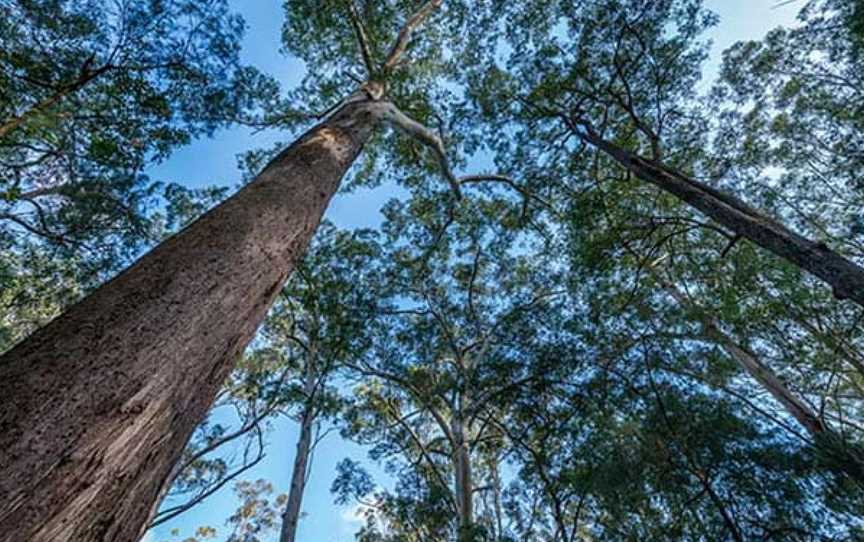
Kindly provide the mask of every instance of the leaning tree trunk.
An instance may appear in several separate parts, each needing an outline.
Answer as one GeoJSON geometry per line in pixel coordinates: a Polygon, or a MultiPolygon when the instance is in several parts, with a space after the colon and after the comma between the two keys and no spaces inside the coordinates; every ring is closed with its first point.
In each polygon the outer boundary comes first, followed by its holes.
{"type": "Polygon", "coordinates": [[[368,100],[352,100],[277,156],[251,184],[149,254],[2,357],[0,365],[0,542],[96,541],[135,541],[141,536],[161,488],[194,428],[206,413],[222,383],[254,333],[281,286],[304,251],[338,185],[372,131],[374,116],[368,100]]]}
{"type": "Polygon", "coordinates": [[[864,307],[864,269],[829,248],[825,243],[812,241],[792,231],[777,221],[762,214],[734,196],[724,193],[650,160],[646,160],[603,138],[591,128],[586,128],[583,138],[600,149],[636,176],[675,196],[729,229],[739,236],[747,239],[820,278],[832,287],[834,295],[839,299],[850,299],[864,307]]]}
{"type": "MultiPolygon", "coordinates": [[[[735,362],[767,391],[784,407],[785,411],[801,425],[813,439],[822,455],[822,459],[828,467],[855,480],[860,485],[864,485],[864,454],[861,449],[848,443],[842,434],[838,433],[825,423],[816,412],[790,390],[780,378],[754,354],[720,329],[719,323],[715,319],[704,313],[699,313],[698,318],[708,338],[724,349],[735,362]]],[[[685,309],[694,309],[680,290],[654,272],[656,277],[671,296],[685,309]]]]}
{"type": "Polygon", "coordinates": [[[106,65],[96,70],[90,71],[83,71],[75,81],[67,85],[62,87],[54,93],[33,105],[19,115],[4,121],[0,125],[0,140],[13,131],[33,118],[42,114],[60,102],[65,98],[83,88],[100,76],[114,68],[110,65],[106,65]]]}
{"type": "MultiPolygon", "coordinates": [[[[772,370],[758,359],[755,354],[740,345],[731,337],[722,331],[717,321],[709,315],[699,312],[698,317],[704,331],[709,338],[718,345],[749,375],[755,380],[781,404],[789,415],[793,417],[810,435],[815,437],[827,431],[825,425],[817,414],[810,407],[794,394],[772,370]]],[[[656,275],[665,289],[683,309],[694,310],[682,292],[672,284],[656,275]]]]}

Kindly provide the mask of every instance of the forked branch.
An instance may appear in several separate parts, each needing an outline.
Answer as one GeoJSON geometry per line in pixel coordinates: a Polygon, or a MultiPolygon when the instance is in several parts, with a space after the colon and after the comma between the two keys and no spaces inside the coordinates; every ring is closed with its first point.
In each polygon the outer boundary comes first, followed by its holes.
{"type": "Polygon", "coordinates": [[[522,187],[511,178],[501,174],[480,174],[458,177],[454,173],[447,158],[446,149],[441,138],[431,130],[407,115],[391,102],[382,101],[376,104],[378,117],[388,122],[400,130],[429,148],[435,153],[441,173],[450,186],[457,199],[461,199],[462,195],[461,189],[462,185],[490,182],[504,184],[516,191],[527,201],[532,199],[540,203],[549,210],[554,210],[551,204],[542,198],[531,193],[522,187]]]}

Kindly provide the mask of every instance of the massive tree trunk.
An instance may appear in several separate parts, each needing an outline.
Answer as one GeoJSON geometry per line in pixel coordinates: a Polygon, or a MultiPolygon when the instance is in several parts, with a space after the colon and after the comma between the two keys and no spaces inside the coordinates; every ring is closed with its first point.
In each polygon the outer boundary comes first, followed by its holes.
{"type": "Polygon", "coordinates": [[[0,358],[0,542],[95,541],[135,541],[141,536],[159,492],[194,428],[205,415],[223,381],[255,331],[294,264],[301,257],[331,197],[372,131],[375,117],[371,101],[354,98],[276,157],[252,183],[171,239],[0,358]]]}
{"type": "Polygon", "coordinates": [[[822,279],[832,287],[834,295],[839,299],[850,299],[864,307],[864,269],[827,247],[825,243],[812,241],[792,231],[780,223],[762,214],[734,196],[726,194],[659,164],[642,158],[603,138],[591,128],[586,128],[586,132],[579,135],[597,147],[639,178],[654,185],[700,211],[739,236],[747,239],[822,279]]]}
{"type": "Polygon", "coordinates": [[[282,524],[280,534],[280,542],[294,542],[296,537],[309,462],[312,448],[312,430],[315,418],[314,396],[316,384],[315,371],[307,360],[307,372],[304,384],[304,391],[307,398],[300,420],[300,433],[297,444],[288,499],[282,517],[282,524]]]}

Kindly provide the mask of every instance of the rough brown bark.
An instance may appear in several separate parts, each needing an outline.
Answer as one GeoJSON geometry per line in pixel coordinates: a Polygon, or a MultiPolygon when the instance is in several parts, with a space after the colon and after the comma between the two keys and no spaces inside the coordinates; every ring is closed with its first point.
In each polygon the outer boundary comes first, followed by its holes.
{"type": "Polygon", "coordinates": [[[371,102],[360,99],[351,101],[276,157],[255,180],[237,194],[170,239],[0,359],[0,542],[96,541],[136,541],[142,534],[155,500],[196,424],[202,419],[227,374],[253,334],[288,274],[303,252],[339,182],[366,142],[375,121],[371,102]]]}
{"type": "Polygon", "coordinates": [[[864,308],[864,269],[829,248],[825,243],[812,241],[794,232],[775,220],[762,214],[737,198],[719,191],[657,163],[640,157],[604,139],[590,127],[586,127],[586,132],[581,134],[584,139],[597,147],[639,178],[675,196],[682,201],[700,211],[736,234],[781,257],[820,278],[832,287],[834,295],[839,299],[850,299],[864,308]]]}

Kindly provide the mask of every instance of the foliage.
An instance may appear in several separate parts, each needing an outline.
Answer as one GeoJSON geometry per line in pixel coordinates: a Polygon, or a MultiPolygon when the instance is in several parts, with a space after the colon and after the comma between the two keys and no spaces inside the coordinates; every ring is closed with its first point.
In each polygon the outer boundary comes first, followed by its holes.
{"type": "MultiPolygon", "coordinates": [[[[381,231],[340,231],[326,224],[280,295],[261,332],[226,384],[211,415],[189,444],[157,521],[176,516],[249,471],[264,454],[269,424],[279,416],[316,426],[315,443],[333,428],[365,447],[389,477],[379,481],[354,457],[339,463],[331,489],[338,504],[359,503],[367,520],[356,538],[365,542],[402,541],[769,540],[857,540],[863,536],[864,344],[861,308],[840,302],[803,270],[768,253],[632,174],[586,138],[589,127],[618,147],[748,202],[803,236],[823,242],[858,264],[864,263],[864,124],[860,3],[820,0],[802,3],[799,25],[727,49],[717,81],[704,81],[708,30],[722,23],[697,0],[443,1],[407,43],[404,60],[387,69],[386,60],[411,14],[435,4],[411,0],[286,0],[283,48],[309,68],[303,83],[281,98],[271,81],[236,61],[240,23],[217,1],[206,11],[193,0],[134,4],[128,13],[92,10],[101,2],[21,1],[6,6],[0,27],[2,119],[25,119],[4,136],[0,156],[4,173],[0,263],[0,350],[7,347],[90,286],[111,265],[79,248],[91,244],[122,260],[151,238],[173,231],[226,195],[226,191],[153,184],[140,174],[142,165],[229,120],[298,132],[371,81],[386,84],[386,98],[438,134],[454,167],[483,162],[511,175],[467,181],[459,198],[441,182],[441,163],[413,138],[374,135],[348,185],[352,187],[398,181],[409,195],[386,204],[381,231]],[[820,429],[803,426],[769,381],[813,415],[820,429]],[[207,55],[175,59],[179,39],[207,55]],[[123,22],[143,32],[121,41],[123,22]],[[39,104],[59,89],[67,94],[45,108],[39,104]],[[53,55],[32,41],[44,33],[53,55]]],[[[235,483],[241,506],[229,519],[229,540],[263,540],[272,533],[285,502],[266,481],[235,483]]],[[[278,148],[252,151],[242,158],[248,181],[278,148]]],[[[206,526],[191,541],[221,536],[206,526]]]]}

